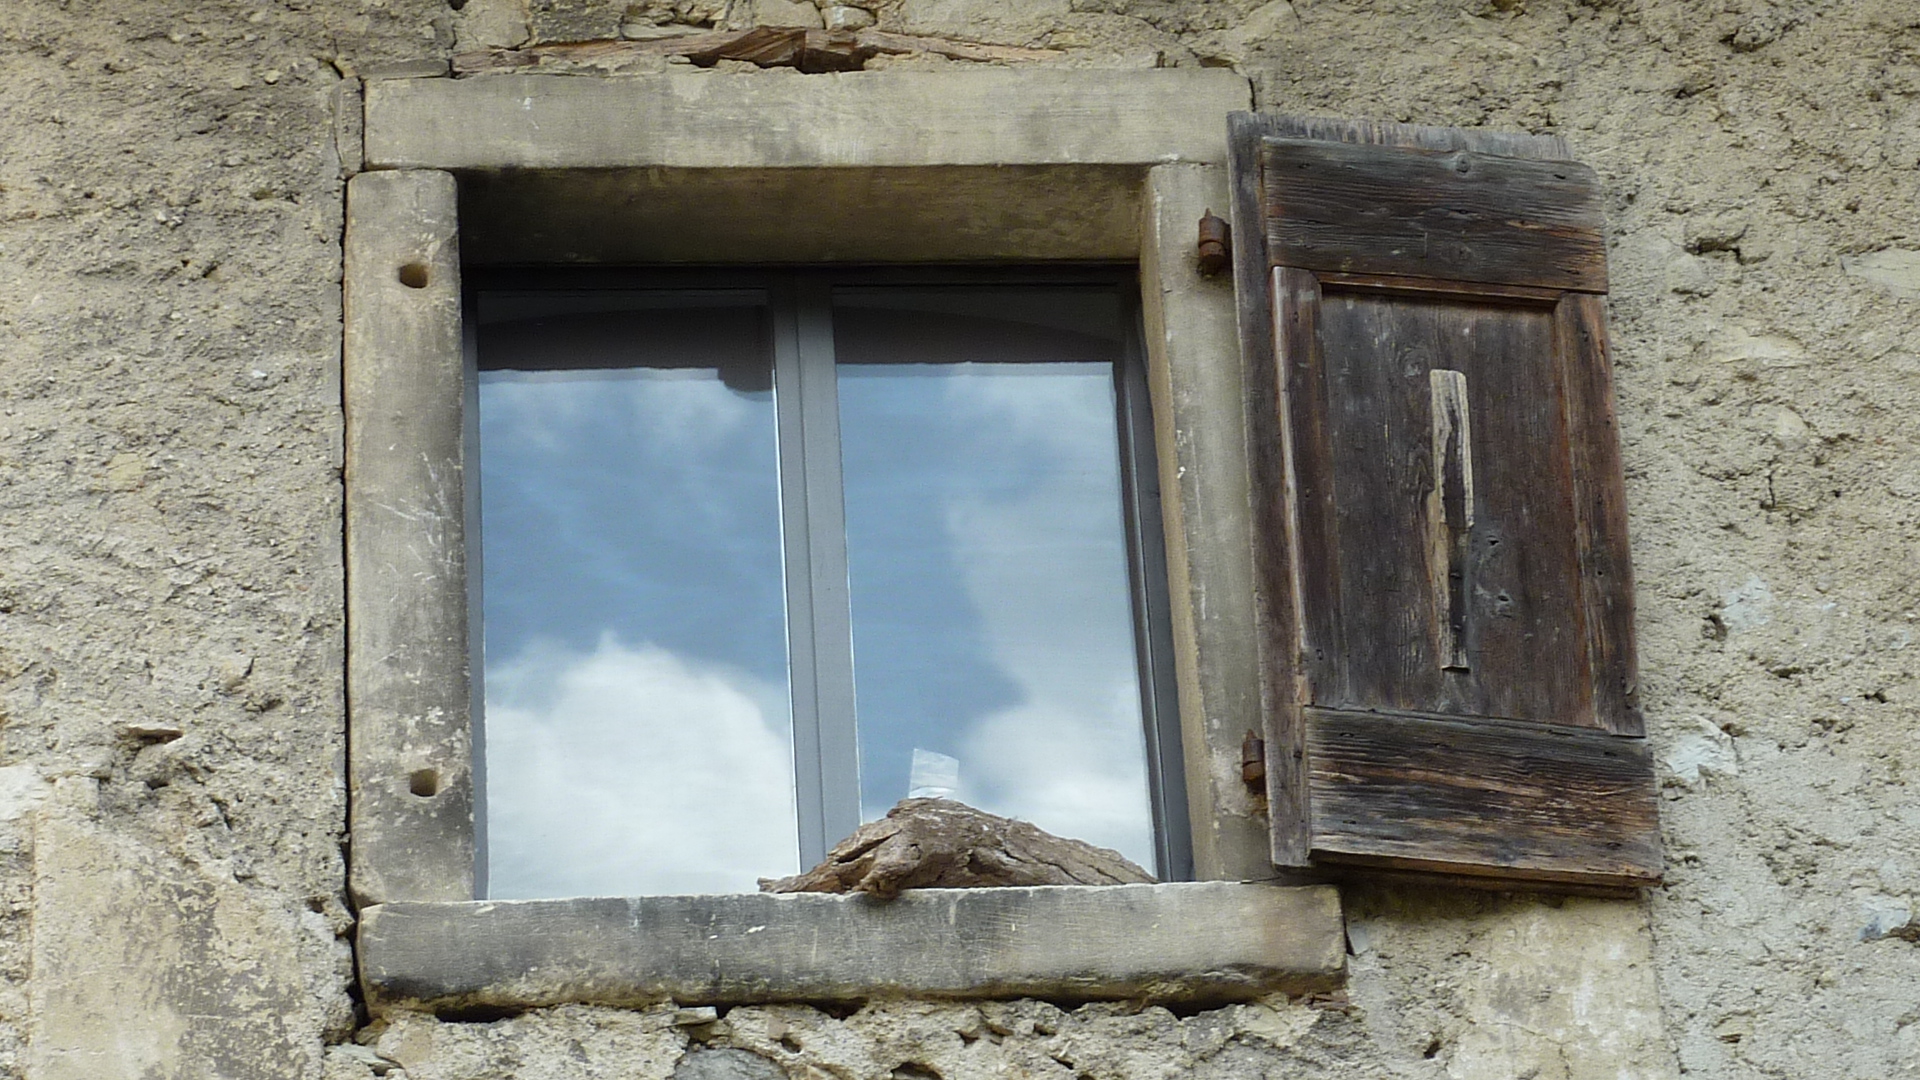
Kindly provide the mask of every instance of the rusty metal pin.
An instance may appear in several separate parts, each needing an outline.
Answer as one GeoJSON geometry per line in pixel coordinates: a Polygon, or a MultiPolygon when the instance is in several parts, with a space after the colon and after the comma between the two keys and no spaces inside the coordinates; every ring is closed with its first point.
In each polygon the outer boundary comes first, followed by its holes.
{"type": "Polygon", "coordinates": [[[1198,223],[1198,271],[1205,276],[1213,276],[1225,269],[1231,262],[1231,236],[1229,223],[1213,214],[1210,207],[1198,223]]]}
{"type": "Polygon", "coordinates": [[[1266,775],[1266,754],[1264,740],[1257,734],[1250,730],[1243,741],[1241,752],[1241,772],[1243,781],[1256,792],[1264,793],[1264,783],[1266,775]]]}

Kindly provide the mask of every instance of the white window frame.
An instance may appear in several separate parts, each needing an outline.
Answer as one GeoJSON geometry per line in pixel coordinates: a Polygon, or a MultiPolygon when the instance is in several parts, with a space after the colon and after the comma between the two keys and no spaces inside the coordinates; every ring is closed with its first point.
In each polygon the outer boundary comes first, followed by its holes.
{"type": "Polygon", "coordinates": [[[1343,965],[1337,896],[1328,888],[1235,883],[1272,881],[1264,808],[1240,776],[1241,743],[1260,718],[1244,398],[1232,283],[1197,276],[1193,238],[1202,213],[1227,210],[1225,115],[1250,104],[1246,81],[1219,70],[1113,71],[1001,68],[818,75],[684,72],[620,79],[530,76],[374,81],[365,88],[364,171],[350,180],[344,266],[349,755],[352,896],[361,911],[360,960],[370,1003],[380,1007],[521,1007],[558,1001],[856,999],[883,992],[1220,1000],[1327,982],[1343,965]],[[461,248],[483,264],[1127,261],[1139,264],[1168,568],[1182,746],[1196,883],[1074,890],[976,890],[874,906],[830,898],[751,896],[589,901],[476,902],[466,543],[471,475],[463,458],[471,406],[462,364],[461,248]],[[882,921],[899,929],[939,909],[883,956],[830,956],[803,971],[747,933],[771,920],[815,943],[867,941],[882,921]],[[1009,922],[1028,936],[942,964],[934,958],[1009,922]]]}

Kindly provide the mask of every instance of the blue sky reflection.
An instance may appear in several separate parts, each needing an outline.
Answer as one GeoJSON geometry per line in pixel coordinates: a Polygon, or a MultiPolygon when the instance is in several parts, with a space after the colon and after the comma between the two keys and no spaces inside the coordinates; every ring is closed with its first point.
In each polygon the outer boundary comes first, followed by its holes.
{"type": "Polygon", "coordinates": [[[976,294],[962,304],[909,291],[861,290],[837,310],[842,447],[854,624],[863,814],[875,818],[907,793],[915,748],[959,758],[959,799],[1121,852],[1151,868],[1153,843],[1124,536],[1112,364],[1118,348],[1119,313],[1111,295],[976,294]],[[890,354],[922,362],[885,363],[890,354]]]}
{"type": "Polygon", "coordinates": [[[584,311],[534,318],[482,320],[482,366],[508,355],[525,368],[577,364],[589,370],[483,370],[480,384],[486,715],[490,896],[515,897],[751,891],[756,877],[797,870],[772,393],[740,371],[765,362],[759,309],[734,307],[688,311],[584,311]],[[721,330],[681,333],[693,319],[721,330]]]}

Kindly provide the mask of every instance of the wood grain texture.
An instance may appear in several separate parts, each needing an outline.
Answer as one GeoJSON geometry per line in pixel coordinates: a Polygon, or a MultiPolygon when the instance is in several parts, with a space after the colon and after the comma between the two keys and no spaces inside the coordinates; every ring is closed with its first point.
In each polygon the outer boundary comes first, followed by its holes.
{"type": "Polygon", "coordinates": [[[1556,351],[1563,365],[1570,453],[1584,623],[1593,682],[1592,709],[1598,725],[1617,735],[1644,736],[1645,727],[1639,698],[1634,636],[1634,601],[1625,488],[1613,391],[1604,297],[1569,292],[1555,313],[1556,351]]]}
{"type": "Polygon", "coordinates": [[[1276,268],[1272,277],[1277,316],[1275,337],[1280,373],[1280,410],[1288,468],[1286,487],[1292,530],[1294,612],[1300,645],[1301,703],[1319,701],[1338,691],[1346,651],[1341,622],[1334,616],[1342,609],[1343,557],[1339,527],[1342,508],[1339,504],[1329,426],[1330,407],[1322,344],[1322,293],[1313,274],[1296,269],[1276,268]]]}
{"type": "MultiPolygon", "coordinates": [[[[1309,698],[1312,663],[1327,664],[1338,652],[1327,643],[1312,647],[1303,641],[1299,596],[1302,587],[1330,588],[1335,579],[1319,571],[1302,578],[1296,543],[1295,503],[1284,391],[1276,350],[1276,307],[1269,292],[1272,262],[1268,253],[1260,145],[1266,137],[1312,138],[1361,145],[1416,146],[1438,151],[1465,151],[1539,160],[1566,160],[1570,155],[1564,140],[1556,136],[1233,111],[1227,120],[1234,266],[1242,353],[1247,373],[1247,426],[1256,536],[1256,618],[1261,656],[1261,688],[1273,861],[1280,867],[1304,867],[1308,860],[1307,806],[1301,709],[1309,698]]],[[[1300,356],[1306,357],[1314,339],[1310,310],[1296,306],[1310,317],[1290,330],[1300,356]]],[[[1289,287],[1296,296],[1318,295],[1311,275],[1300,275],[1289,287]]],[[[1409,284],[1382,278],[1382,288],[1409,284]]],[[[1318,550],[1331,554],[1333,546],[1322,542],[1318,550]]]]}
{"type": "Polygon", "coordinates": [[[1323,433],[1295,413],[1305,579],[1336,578],[1338,586],[1308,587],[1308,640],[1337,642],[1325,676],[1314,681],[1314,705],[1493,717],[1593,726],[1586,638],[1576,609],[1581,601],[1566,426],[1552,312],[1530,305],[1474,304],[1330,291],[1317,312],[1319,370],[1300,398],[1324,400],[1323,433]],[[1431,500],[1437,479],[1432,440],[1432,371],[1460,373],[1471,423],[1474,504],[1455,513],[1472,524],[1441,553],[1433,551],[1431,500]],[[1319,494],[1332,536],[1320,541],[1308,528],[1306,491],[1319,494]],[[1434,582],[1458,571],[1460,611],[1439,608],[1455,596],[1434,582]],[[1458,622],[1463,655],[1456,656],[1443,629],[1458,622]]]}
{"type": "Polygon", "coordinates": [[[1417,148],[1445,152],[1464,151],[1528,159],[1562,161],[1571,159],[1571,151],[1562,136],[1421,125],[1361,119],[1292,116],[1272,114],[1258,116],[1260,133],[1267,136],[1320,140],[1350,144],[1417,148]]]}
{"type": "Polygon", "coordinates": [[[711,67],[721,59],[748,61],[762,67],[791,66],[807,72],[858,70],[875,55],[920,53],[976,62],[1014,62],[1053,59],[1061,55],[1059,50],[985,44],[906,35],[875,30],[833,31],[814,28],[756,26],[748,29],[689,34],[641,41],[611,40],[547,43],[516,48],[498,48],[455,54],[451,70],[462,75],[578,64],[611,67],[657,57],[684,56],[700,67],[711,67]]]}
{"type": "Polygon", "coordinates": [[[1255,548],[1255,617],[1258,642],[1272,862],[1279,867],[1305,867],[1308,860],[1307,791],[1303,776],[1304,743],[1299,711],[1305,696],[1298,618],[1290,477],[1281,383],[1277,367],[1275,309],[1271,302],[1258,148],[1273,117],[1238,111],[1229,115],[1229,173],[1234,269],[1240,343],[1247,381],[1246,418],[1255,548]]]}
{"type": "Polygon", "coordinates": [[[1433,630],[1440,667],[1464,671],[1472,669],[1467,646],[1472,582],[1468,572],[1474,509],[1471,412],[1466,376],[1461,372],[1437,368],[1428,371],[1431,462],[1426,510],[1428,523],[1427,570],[1434,614],[1433,630]]]}
{"type": "Polygon", "coordinates": [[[1402,275],[1601,292],[1606,288],[1604,225],[1597,181],[1590,168],[1575,162],[1527,160],[1465,150],[1440,151],[1409,147],[1356,146],[1309,139],[1267,138],[1261,152],[1269,253],[1275,264],[1335,272],[1402,275]]]}
{"type": "Polygon", "coordinates": [[[1507,885],[1622,891],[1657,880],[1660,863],[1650,758],[1642,733],[1635,695],[1623,488],[1606,358],[1604,234],[1596,181],[1557,138],[1347,121],[1238,115],[1230,127],[1242,336],[1249,364],[1249,436],[1255,469],[1263,684],[1276,864],[1334,865],[1507,885]],[[1473,474],[1450,484],[1451,439],[1473,474]],[[1438,399],[1451,411],[1436,429],[1438,399]]]}
{"type": "Polygon", "coordinates": [[[1558,304],[1566,290],[1530,286],[1508,285],[1395,275],[1341,273],[1321,271],[1313,274],[1323,287],[1348,292],[1397,295],[1435,299],[1460,299],[1474,301],[1503,300],[1552,307],[1558,304]]]}
{"type": "Polygon", "coordinates": [[[1315,859],[1374,864],[1411,870],[1628,887],[1658,883],[1662,871],[1655,782],[1649,749],[1644,742],[1600,733],[1494,721],[1369,714],[1315,709],[1306,712],[1315,859]]]}
{"type": "Polygon", "coordinates": [[[892,899],[905,889],[1134,884],[1154,882],[1153,876],[1112,850],[1050,834],[1029,823],[997,816],[953,800],[923,798],[902,800],[881,819],[864,824],[832,848],[820,864],[796,876],[759,881],[762,893],[864,893],[882,901],[892,899]]]}

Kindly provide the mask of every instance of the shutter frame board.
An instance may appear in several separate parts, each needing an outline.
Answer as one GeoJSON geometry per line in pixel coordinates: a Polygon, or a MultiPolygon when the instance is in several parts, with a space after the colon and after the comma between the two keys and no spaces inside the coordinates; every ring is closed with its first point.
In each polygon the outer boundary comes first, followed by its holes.
{"type": "Polygon", "coordinates": [[[1585,730],[1489,720],[1356,713],[1311,708],[1305,711],[1315,855],[1323,860],[1460,874],[1578,884],[1651,885],[1660,880],[1656,789],[1640,780],[1653,770],[1646,742],[1585,730]],[[1507,828],[1486,829],[1488,816],[1498,817],[1507,828]]]}
{"type": "Polygon", "coordinates": [[[1239,334],[1248,389],[1245,402],[1254,532],[1255,542],[1255,624],[1261,676],[1259,691],[1263,719],[1272,862],[1279,868],[1299,869],[1309,866],[1310,836],[1304,766],[1304,729],[1300,711],[1305,700],[1299,650],[1298,612],[1291,554],[1292,473],[1284,410],[1272,407],[1280,392],[1276,366],[1274,308],[1268,292],[1269,265],[1258,154],[1260,139],[1270,132],[1306,134],[1309,128],[1294,125],[1287,117],[1237,111],[1228,116],[1230,212],[1239,334]]]}
{"type": "Polygon", "coordinates": [[[1640,704],[1634,632],[1634,596],[1624,484],[1609,353],[1604,296],[1570,293],[1556,309],[1556,329],[1563,339],[1558,351],[1563,360],[1568,412],[1585,417],[1585,424],[1569,425],[1573,435],[1575,513],[1583,525],[1579,531],[1589,646],[1593,661],[1595,711],[1608,731],[1618,736],[1645,737],[1645,726],[1640,704]]]}
{"type": "MultiPolygon", "coordinates": [[[[1241,113],[1229,118],[1229,164],[1257,542],[1256,581],[1273,862],[1283,868],[1419,874],[1473,883],[1604,891],[1652,885],[1660,876],[1656,789],[1637,698],[1625,505],[1605,327],[1604,225],[1596,180],[1558,137],[1241,113]],[[1413,314],[1381,323],[1389,345],[1421,319],[1495,335],[1484,380],[1524,371],[1526,419],[1510,420],[1510,399],[1483,386],[1472,425],[1459,455],[1553,445],[1546,494],[1487,495],[1555,508],[1532,540],[1557,568],[1545,594],[1566,612],[1537,615],[1570,662],[1536,675],[1527,652],[1537,633],[1472,674],[1487,693],[1440,695],[1432,709],[1419,689],[1370,704],[1368,677],[1353,684],[1351,633],[1377,658],[1397,655],[1376,621],[1344,626],[1340,546],[1358,543],[1336,484],[1339,449],[1329,442],[1331,399],[1352,389],[1328,384],[1324,297],[1379,297],[1378,311],[1413,314]],[[1507,761],[1537,761],[1561,779],[1529,793],[1498,773],[1507,761]],[[1502,215],[1506,196],[1470,187],[1486,177],[1509,193],[1536,183],[1545,193],[1521,214],[1502,215]],[[1367,170],[1401,191],[1309,191],[1301,183],[1332,187],[1367,170]],[[1434,222],[1453,251],[1415,259],[1404,249],[1434,222]],[[1480,777],[1411,768],[1422,749],[1480,777]],[[1309,245],[1287,213],[1321,213],[1309,245]],[[1499,443],[1500,420],[1521,423],[1519,443],[1499,443]],[[1368,220],[1369,207],[1397,207],[1400,223],[1368,220]],[[1274,182],[1272,166],[1304,163],[1297,176],[1274,182]],[[1500,331],[1504,310],[1525,333],[1500,331]],[[1342,757],[1360,745],[1373,759],[1342,757]]],[[[1477,347],[1425,339],[1465,353],[1450,364],[1424,355],[1404,374],[1445,384],[1449,410],[1465,410],[1472,374],[1452,370],[1477,347]]],[[[1456,540],[1422,544],[1424,605],[1435,608],[1447,594],[1435,552],[1464,552],[1456,540]]],[[[1400,468],[1400,493],[1423,475],[1435,486],[1442,435],[1467,424],[1436,424],[1432,454],[1400,468]]],[[[1397,440],[1440,405],[1398,397],[1397,440]]],[[[1356,309],[1348,303],[1340,364],[1365,363],[1353,346],[1356,309]]],[[[1467,589],[1484,563],[1456,563],[1455,586],[1467,589]]],[[[1349,569],[1347,588],[1364,588],[1371,553],[1349,569]]],[[[1394,511],[1385,521],[1404,533],[1410,512],[1394,511]]],[[[1479,504],[1467,495],[1467,528],[1479,504]]]]}
{"type": "Polygon", "coordinates": [[[1596,292],[1606,290],[1604,226],[1597,179],[1590,168],[1576,162],[1518,158],[1473,151],[1371,146],[1269,136],[1262,140],[1261,155],[1266,199],[1286,212],[1269,219],[1267,243],[1275,264],[1320,271],[1397,275],[1596,292]]]}

